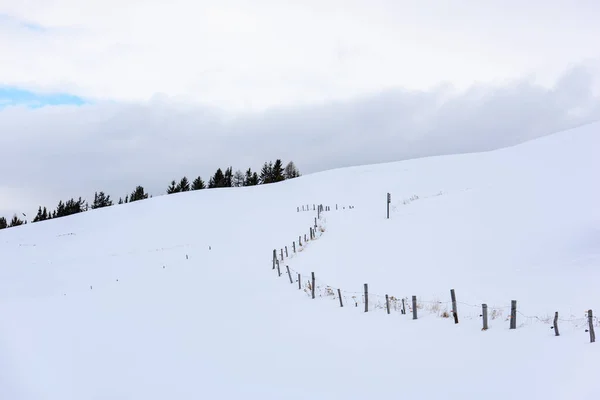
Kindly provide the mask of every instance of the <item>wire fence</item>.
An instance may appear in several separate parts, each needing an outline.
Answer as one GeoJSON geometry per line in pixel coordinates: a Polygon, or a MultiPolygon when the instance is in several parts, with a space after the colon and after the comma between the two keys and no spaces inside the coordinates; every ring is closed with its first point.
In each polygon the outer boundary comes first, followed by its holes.
{"type": "MultiPolygon", "coordinates": [[[[297,207],[297,211],[313,211],[318,213],[314,226],[310,226],[310,234],[304,236],[307,240],[303,243],[293,244],[296,251],[292,254],[284,254],[283,249],[273,252],[273,269],[277,269],[278,276],[288,275],[290,283],[303,292],[310,298],[330,299],[338,302],[340,307],[352,307],[364,312],[379,312],[412,315],[417,318],[424,316],[434,316],[442,318],[456,318],[454,322],[458,323],[458,313],[462,319],[485,319],[484,329],[487,329],[488,320],[509,321],[514,318],[520,325],[511,324],[511,329],[537,323],[549,325],[555,329],[558,337],[558,322],[570,324],[576,330],[584,329],[590,334],[591,342],[595,341],[594,327],[600,326],[600,322],[597,316],[593,316],[592,311],[588,310],[579,317],[573,315],[569,318],[558,317],[558,313],[543,315],[528,315],[520,311],[514,305],[493,305],[475,304],[459,301],[442,301],[387,294],[370,293],[366,284],[364,291],[348,291],[322,281],[314,273],[307,275],[288,266],[281,268],[281,263],[287,258],[292,259],[310,247],[310,242],[318,239],[326,232],[326,219],[323,212],[331,211],[331,207],[319,205],[297,207]]],[[[342,206],[336,205],[335,210],[352,210],[354,206],[342,206]]]]}

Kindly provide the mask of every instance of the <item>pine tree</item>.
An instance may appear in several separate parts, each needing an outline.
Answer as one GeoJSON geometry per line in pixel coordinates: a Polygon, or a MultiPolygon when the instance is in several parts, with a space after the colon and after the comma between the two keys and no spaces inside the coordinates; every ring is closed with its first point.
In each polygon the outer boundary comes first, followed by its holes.
{"type": "Polygon", "coordinates": [[[32,223],[38,222],[43,220],[42,208],[41,205],[38,209],[38,211],[32,222],[34,222],[32,223]]]}
{"type": "Polygon", "coordinates": [[[177,185],[175,180],[173,180],[170,185],[167,189],[167,194],[171,194],[176,193],[180,191],[179,187],[177,185]]]}
{"type": "Polygon", "coordinates": [[[273,172],[273,166],[272,162],[266,163],[268,162],[265,162],[261,170],[260,177],[260,184],[266,184],[271,183],[273,182],[272,178],[273,172]]]}
{"type": "Polygon", "coordinates": [[[8,228],[8,224],[6,218],[4,217],[0,217],[0,229],[4,229],[8,228]]]}
{"type": "Polygon", "coordinates": [[[251,186],[252,176],[252,172],[250,167],[246,172],[245,174],[244,181],[244,185],[247,186],[251,186]]]}
{"type": "Polygon", "coordinates": [[[221,169],[219,168],[216,172],[214,176],[210,178],[209,184],[209,188],[215,188],[224,187],[226,182],[225,181],[225,177],[221,169]]]}
{"type": "Polygon", "coordinates": [[[232,187],[233,185],[233,174],[232,167],[227,168],[224,175],[224,187],[232,187]]]}
{"type": "Polygon", "coordinates": [[[94,197],[94,201],[91,208],[94,209],[111,206],[113,205],[113,203],[110,199],[110,196],[105,195],[105,193],[101,191],[100,193],[96,192],[94,197]]]}
{"type": "Polygon", "coordinates": [[[118,202],[119,206],[120,204],[124,204],[124,202],[122,198],[120,197],[118,202]]]}
{"type": "Polygon", "coordinates": [[[178,186],[179,191],[184,192],[186,192],[190,190],[190,185],[188,180],[187,177],[184,176],[179,183],[178,186]]]}
{"type": "Polygon", "coordinates": [[[236,187],[240,187],[245,186],[245,177],[243,173],[239,170],[238,170],[234,173],[233,178],[232,186],[236,187]]]}
{"type": "Polygon", "coordinates": [[[23,225],[24,223],[24,221],[22,220],[15,214],[12,219],[10,224],[9,227],[13,227],[23,225]]]}
{"type": "Polygon", "coordinates": [[[284,171],[283,165],[281,160],[277,159],[272,168],[271,175],[272,182],[279,182],[285,180],[284,171]]]}
{"type": "Polygon", "coordinates": [[[148,194],[147,194],[142,186],[137,186],[135,190],[131,193],[131,195],[129,199],[129,202],[137,201],[141,200],[146,199],[148,198],[148,194]]]}
{"type": "Polygon", "coordinates": [[[207,188],[204,182],[199,175],[193,182],[192,185],[191,190],[199,190],[207,188]]]}
{"type": "Polygon", "coordinates": [[[42,216],[42,220],[46,220],[50,218],[50,216],[48,212],[46,207],[43,208],[42,216]]]}
{"type": "Polygon", "coordinates": [[[129,201],[129,195],[126,195],[125,199],[125,203],[128,203],[129,201]]]}
{"type": "Polygon", "coordinates": [[[257,172],[254,172],[252,176],[251,182],[250,185],[253,186],[258,185],[260,182],[259,176],[258,176],[257,172]]]}
{"type": "Polygon", "coordinates": [[[284,169],[284,173],[285,179],[292,179],[300,176],[300,172],[299,171],[293,162],[294,161],[290,161],[285,167],[284,169]]]}

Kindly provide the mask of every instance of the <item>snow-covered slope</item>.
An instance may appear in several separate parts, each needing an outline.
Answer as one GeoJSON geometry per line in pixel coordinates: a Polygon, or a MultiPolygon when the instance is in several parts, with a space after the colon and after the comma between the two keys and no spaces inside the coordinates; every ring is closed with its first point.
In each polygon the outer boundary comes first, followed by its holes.
{"type": "Polygon", "coordinates": [[[600,167],[600,125],[594,124],[495,152],[441,157],[328,171],[276,184],[249,188],[217,189],[158,197],[60,219],[0,231],[0,399],[229,399],[498,398],[570,399],[600,394],[600,384],[595,380],[600,352],[597,343],[590,344],[584,314],[590,308],[600,313],[600,192],[596,177],[600,167]],[[291,255],[281,263],[302,274],[303,288],[312,271],[318,279],[317,298],[313,301],[307,292],[272,270],[272,250],[286,247],[291,255]],[[304,204],[324,204],[333,208],[320,219],[319,237],[293,256],[291,242],[308,233],[317,212],[296,212],[304,204]],[[415,295],[419,297],[419,320],[393,310],[389,316],[380,306],[386,294],[400,298],[415,295]],[[460,324],[439,316],[447,308],[450,288],[456,289],[460,324]],[[539,319],[560,312],[560,338],[539,319]],[[517,330],[509,330],[508,308],[511,300],[518,300],[517,330]],[[490,306],[490,330],[481,332],[480,303],[490,306]],[[327,293],[326,285],[343,290],[345,307],[327,293]],[[370,311],[365,314],[361,290],[369,283],[370,311]],[[391,217],[386,220],[386,192],[392,193],[391,217]]]}

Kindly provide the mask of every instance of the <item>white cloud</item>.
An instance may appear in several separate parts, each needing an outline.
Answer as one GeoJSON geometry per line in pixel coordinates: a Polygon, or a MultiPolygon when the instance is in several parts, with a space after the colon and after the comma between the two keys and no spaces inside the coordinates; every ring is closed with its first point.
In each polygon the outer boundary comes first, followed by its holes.
{"type": "Polygon", "coordinates": [[[158,93],[235,110],[261,110],[274,105],[312,104],[348,98],[394,87],[423,90],[448,82],[463,89],[477,82],[499,82],[531,74],[547,86],[570,64],[598,58],[597,46],[593,39],[600,36],[600,27],[594,18],[600,13],[600,5],[590,1],[569,6],[561,1],[506,1],[494,6],[486,2],[462,0],[452,1],[343,0],[282,2],[273,0],[173,1],[111,0],[81,2],[73,0],[32,0],[27,2],[1,2],[0,11],[19,20],[47,26],[46,31],[32,31],[14,24],[2,25],[0,37],[0,75],[4,84],[50,89],[101,99],[124,101],[145,101],[158,93]]]}
{"type": "Polygon", "coordinates": [[[2,182],[0,189],[0,216],[21,210],[31,215],[40,204],[55,208],[57,200],[82,196],[90,200],[96,190],[103,190],[117,198],[131,192],[138,183],[155,195],[163,194],[170,180],[186,175],[190,178],[201,175],[206,181],[217,168],[258,169],[264,161],[280,158],[294,161],[304,174],[337,167],[398,160],[422,156],[488,150],[510,145],[600,118],[600,98],[593,95],[591,90],[592,76],[586,68],[578,67],[568,72],[549,89],[521,80],[501,86],[478,85],[464,92],[454,92],[446,86],[430,91],[411,91],[395,89],[352,100],[304,107],[281,107],[258,113],[234,116],[214,108],[192,106],[159,96],[144,104],[103,103],[95,105],[46,107],[35,109],[8,107],[0,112],[3,133],[0,137],[2,182]]]}

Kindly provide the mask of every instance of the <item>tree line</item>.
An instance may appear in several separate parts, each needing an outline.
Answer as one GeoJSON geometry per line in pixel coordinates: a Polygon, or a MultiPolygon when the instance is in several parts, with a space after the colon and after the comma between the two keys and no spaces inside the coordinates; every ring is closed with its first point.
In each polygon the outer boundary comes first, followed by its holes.
{"type": "MultiPolygon", "coordinates": [[[[176,180],[172,180],[166,189],[167,194],[215,188],[252,186],[279,182],[287,179],[291,179],[302,176],[293,161],[288,162],[284,167],[281,159],[274,161],[265,162],[259,173],[249,168],[243,172],[239,170],[233,171],[231,166],[224,170],[220,168],[209,178],[207,185],[200,175],[190,182],[186,176],[176,180]]],[[[39,206],[37,213],[31,223],[63,217],[95,209],[112,206],[114,203],[110,196],[101,191],[94,194],[94,199],[91,205],[80,197],[76,199],[72,198],[65,201],[60,201],[54,210],[50,211],[46,206],[39,206]]],[[[143,186],[137,186],[132,192],[124,197],[120,197],[116,204],[123,204],[146,199],[152,196],[147,193],[143,186]]],[[[9,222],[5,217],[0,217],[0,229],[27,224],[26,220],[15,214],[9,222]]]]}

